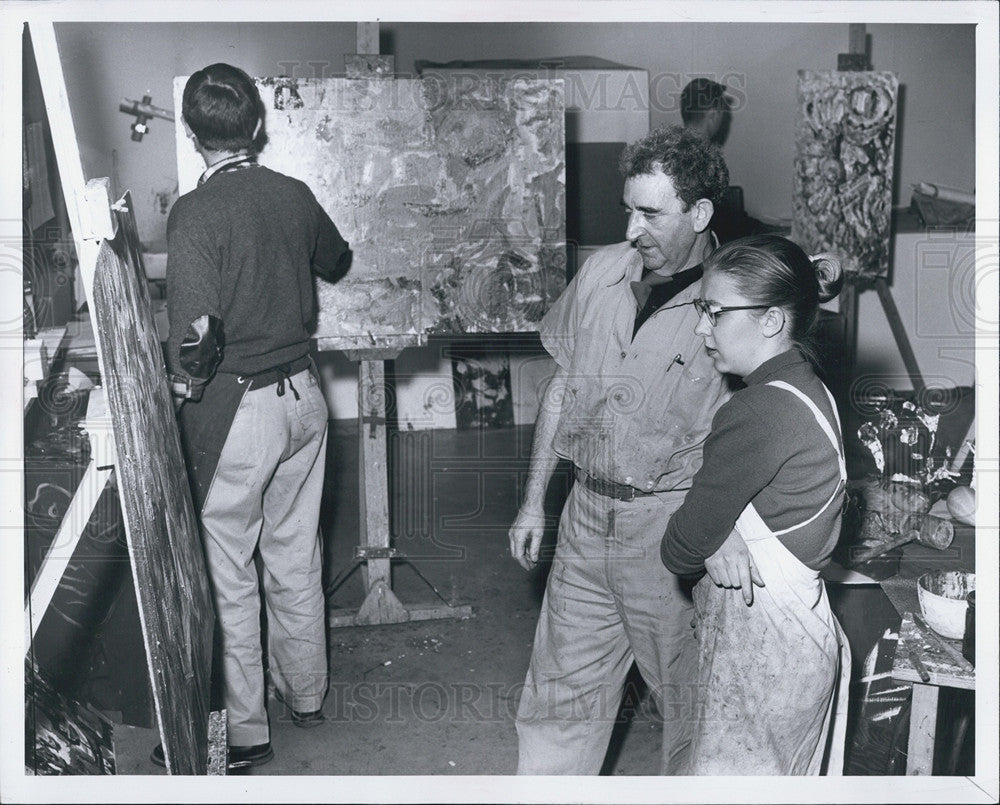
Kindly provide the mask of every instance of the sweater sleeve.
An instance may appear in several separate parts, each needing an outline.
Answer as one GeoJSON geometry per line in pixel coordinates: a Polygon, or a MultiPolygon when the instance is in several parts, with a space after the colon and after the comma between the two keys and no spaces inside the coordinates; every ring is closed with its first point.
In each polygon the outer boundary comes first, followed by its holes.
{"type": "Polygon", "coordinates": [[[194,389],[209,379],[219,361],[224,341],[224,324],[222,317],[220,293],[221,273],[221,256],[216,254],[213,239],[196,215],[188,214],[187,207],[179,201],[171,211],[167,229],[168,248],[167,285],[169,331],[166,360],[174,390],[185,389],[179,396],[201,396],[194,389]]]}
{"type": "Polygon", "coordinates": [[[312,256],[312,272],[323,280],[333,283],[342,278],[350,268],[353,256],[352,251],[334,223],[309,191],[317,211],[318,227],[316,243],[312,256]]]}
{"type": "Polygon", "coordinates": [[[684,502],[671,518],[661,542],[661,558],[665,566],[676,574],[687,575],[703,572],[705,560],[718,550],[731,533],[739,516],[747,504],[772,480],[785,459],[786,449],[781,438],[775,438],[772,425],[766,422],[737,395],[718,410],[713,420],[711,432],[705,443],[703,465],[696,474],[684,502]]]}

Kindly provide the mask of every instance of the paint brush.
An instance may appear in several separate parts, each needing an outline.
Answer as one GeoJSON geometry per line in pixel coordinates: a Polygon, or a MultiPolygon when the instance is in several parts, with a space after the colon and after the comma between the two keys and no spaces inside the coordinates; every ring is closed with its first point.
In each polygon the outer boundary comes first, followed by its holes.
{"type": "Polygon", "coordinates": [[[930,675],[926,667],[921,660],[917,649],[911,644],[904,642],[901,636],[897,644],[903,649],[905,655],[924,683],[930,683],[930,675]]]}

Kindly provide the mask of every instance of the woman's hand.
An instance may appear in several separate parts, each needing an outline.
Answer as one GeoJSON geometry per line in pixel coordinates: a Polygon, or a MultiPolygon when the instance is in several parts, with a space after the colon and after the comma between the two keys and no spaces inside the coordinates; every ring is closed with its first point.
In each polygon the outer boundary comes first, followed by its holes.
{"type": "Polygon", "coordinates": [[[709,576],[716,585],[721,587],[742,589],[743,597],[747,606],[753,603],[753,585],[765,586],[751,557],[749,550],[739,532],[734,530],[718,550],[705,560],[705,567],[709,576]]]}

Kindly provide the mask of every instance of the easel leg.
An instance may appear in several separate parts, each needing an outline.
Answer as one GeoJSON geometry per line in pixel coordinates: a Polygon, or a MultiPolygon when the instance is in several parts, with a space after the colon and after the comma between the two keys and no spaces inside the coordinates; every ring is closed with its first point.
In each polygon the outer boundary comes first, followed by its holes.
{"type": "Polygon", "coordinates": [[[227,711],[224,709],[219,711],[212,711],[209,716],[208,731],[208,750],[207,775],[226,775],[228,770],[228,728],[227,711]]]}
{"type": "MultiPolygon", "coordinates": [[[[390,546],[390,537],[384,360],[396,355],[399,351],[348,351],[348,357],[359,362],[359,478],[360,540],[355,559],[361,562],[366,597],[359,610],[333,609],[328,613],[328,626],[332,628],[360,625],[375,625],[444,618],[467,618],[472,616],[472,606],[443,603],[403,605],[392,591],[391,562],[393,558],[407,560],[390,546]]],[[[418,575],[441,597],[435,587],[413,566],[418,575]]]]}
{"type": "Polygon", "coordinates": [[[836,396],[839,402],[843,405],[849,401],[848,397],[851,381],[854,376],[857,354],[858,318],[858,288],[855,282],[847,279],[839,297],[839,311],[844,324],[843,337],[843,351],[839,375],[836,379],[836,396]]]}
{"type": "Polygon", "coordinates": [[[914,389],[914,393],[919,396],[924,387],[922,376],[914,353],[904,326],[886,281],[884,278],[878,278],[874,284],[901,356],[914,389]]]}
{"type": "MultiPolygon", "coordinates": [[[[360,473],[361,545],[365,548],[390,548],[388,485],[388,466],[386,428],[385,371],[383,360],[361,360],[359,371],[359,408],[360,416],[358,440],[360,473]]],[[[391,566],[389,558],[373,558],[365,561],[361,568],[366,594],[366,598],[356,617],[356,622],[367,624],[392,623],[408,620],[407,612],[391,589],[391,566]]]]}

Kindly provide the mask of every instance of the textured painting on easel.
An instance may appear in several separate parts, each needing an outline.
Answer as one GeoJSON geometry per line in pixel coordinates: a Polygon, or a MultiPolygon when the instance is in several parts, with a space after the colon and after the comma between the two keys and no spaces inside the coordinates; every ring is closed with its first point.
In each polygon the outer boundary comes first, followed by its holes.
{"type": "Polygon", "coordinates": [[[897,76],[884,72],[821,72],[799,71],[792,238],[812,253],[828,251],[841,255],[845,271],[869,277],[884,277],[888,274],[891,206],[898,86],[897,76]]]}
{"type": "MultiPolygon", "coordinates": [[[[266,110],[267,144],[260,155],[261,164],[307,182],[353,248],[354,262],[348,275],[335,285],[319,282],[320,314],[317,335],[325,349],[417,345],[434,333],[535,331],[541,318],[565,285],[565,243],[564,94],[562,80],[442,78],[426,79],[256,79],[266,110]]],[[[178,122],[178,165],[180,192],[191,190],[204,166],[178,122]]],[[[177,109],[186,78],[176,78],[174,90],[177,109]]]]}

